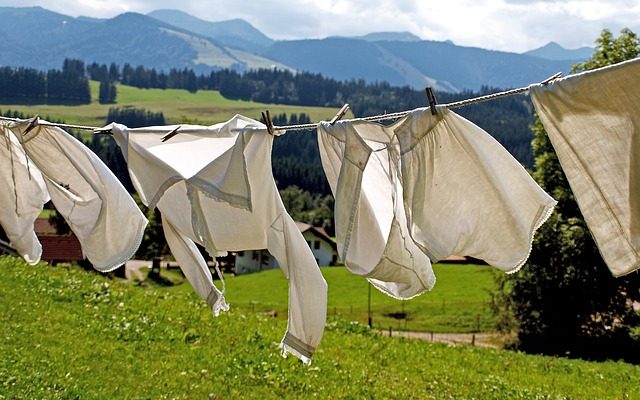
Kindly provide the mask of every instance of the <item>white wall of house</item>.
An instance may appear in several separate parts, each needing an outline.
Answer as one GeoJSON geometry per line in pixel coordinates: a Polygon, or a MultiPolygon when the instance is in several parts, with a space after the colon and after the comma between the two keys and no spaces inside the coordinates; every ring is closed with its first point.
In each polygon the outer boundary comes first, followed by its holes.
{"type": "Polygon", "coordinates": [[[315,232],[309,230],[305,232],[304,231],[303,236],[307,242],[318,263],[319,266],[328,266],[336,264],[335,258],[337,253],[326,239],[315,234],[315,232]]]}
{"type": "MultiPolygon", "coordinates": [[[[280,268],[277,260],[265,249],[263,250],[254,250],[240,251],[236,253],[235,264],[235,275],[243,274],[261,271],[267,269],[271,269],[280,268]]],[[[303,235],[313,254],[319,266],[326,266],[335,265],[337,257],[337,253],[325,237],[318,236],[315,232],[308,230],[303,235]]]]}
{"type": "Polygon", "coordinates": [[[236,253],[235,264],[235,274],[242,274],[261,271],[262,270],[274,268],[272,265],[272,257],[267,250],[249,250],[245,251],[240,251],[236,253]]]}

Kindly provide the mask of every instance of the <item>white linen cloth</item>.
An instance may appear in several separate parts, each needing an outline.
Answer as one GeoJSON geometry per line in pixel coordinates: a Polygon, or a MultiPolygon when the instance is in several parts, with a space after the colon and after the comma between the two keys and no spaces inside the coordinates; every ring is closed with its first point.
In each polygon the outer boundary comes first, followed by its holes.
{"type": "Polygon", "coordinates": [[[336,240],[339,254],[345,265],[352,273],[363,276],[378,289],[389,296],[400,299],[409,299],[431,289],[435,283],[435,278],[429,258],[417,247],[410,237],[404,208],[399,161],[399,146],[394,132],[379,125],[363,121],[346,122],[340,121],[333,125],[322,121],[318,126],[318,140],[323,168],[335,199],[336,240]]]}
{"type": "Polygon", "coordinates": [[[557,202],[542,190],[517,160],[489,134],[466,119],[443,107],[439,107],[436,115],[432,115],[428,108],[415,110],[389,127],[399,138],[405,207],[412,238],[432,261],[441,260],[451,255],[469,256],[483,260],[490,265],[508,273],[514,272],[524,265],[530,253],[534,234],[550,215],[557,202]]]}
{"type": "Polygon", "coordinates": [[[438,108],[437,116],[432,115],[429,109],[417,109],[390,125],[386,126],[362,120],[340,121],[334,125],[319,123],[318,138],[324,170],[335,197],[336,236],[339,252],[346,266],[354,273],[401,286],[404,290],[389,293],[395,296],[416,295],[432,287],[434,280],[429,260],[436,261],[452,255],[462,255],[478,258],[506,272],[514,272],[524,264],[529,255],[535,230],[548,218],[556,202],[541,189],[518,162],[494,139],[480,128],[445,108],[438,108]]]}
{"type": "Polygon", "coordinates": [[[3,137],[0,141],[0,223],[10,241],[10,244],[28,264],[34,265],[39,262],[42,254],[42,247],[34,231],[34,223],[49,198],[42,175],[33,163],[28,164],[27,158],[17,138],[5,124],[0,124],[0,131],[3,137]]]}
{"type": "Polygon", "coordinates": [[[288,329],[282,341],[283,349],[308,362],[321,339],[326,319],[327,286],[311,251],[299,230],[285,209],[276,187],[271,170],[271,150],[273,138],[262,123],[237,115],[227,122],[211,126],[181,126],[180,133],[164,143],[160,140],[172,127],[155,127],[132,129],[116,124],[109,125],[127,161],[132,181],[144,203],[161,211],[166,236],[171,250],[196,292],[212,306],[214,313],[225,309],[224,292],[215,288],[208,267],[194,243],[202,244],[212,257],[222,251],[236,251],[267,248],[273,254],[289,281],[289,308],[288,329]]]}
{"type": "Polygon", "coordinates": [[[39,125],[27,133],[23,133],[26,123],[14,124],[12,129],[16,136],[21,135],[20,141],[27,156],[42,174],[50,197],[57,210],[64,218],[80,242],[84,255],[98,271],[107,272],[117,268],[133,256],[137,250],[142,239],[147,220],[131,197],[113,174],[95,154],[80,142],[62,129],[55,127],[39,125]]]}
{"type": "Polygon", "coordinates": [[[640,58],[622,63],[566,77],[544,85],[540,84],[529,86],[531,98],[559,159],[586,223],[592,233],[601,255],[614,276],[622,276],[640,268],[640,58]]]}

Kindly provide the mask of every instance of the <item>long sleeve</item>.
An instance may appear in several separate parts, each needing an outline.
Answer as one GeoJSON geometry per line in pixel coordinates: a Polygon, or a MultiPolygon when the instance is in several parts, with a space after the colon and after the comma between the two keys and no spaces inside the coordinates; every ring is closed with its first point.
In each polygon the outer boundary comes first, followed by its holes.
{"type": "Polygon", "coordinates": [[[212,276],[204,259],[200,253],[194,242],[178,232],[167,219],[163,219],[163,228],[166,240],[174,256],[185,276],[199,296],[206,301],[208,305],[212,307],[212,311],[215,316],[219,315],[220,311],[228,311],[229,308],[225,301],[224,294],[213,283],[212,276]]]}
{"type": "Polygon", "coordinates": [[[32,163],[28,164],[27,159],[16,138],[9,130],[2,127],[4,140],[0,140],[0,197],[0,224],[9,238],[10,244],[27,263],[33,265],[38,263],[42,254],[42,247],[34,231],[34,223],[49,198],[41,173],[32,163]]]}
{"type": "Polygon", "coordinates": [[[120,266],[135,254],[141,242],[147,222],[144,216],[134,201],[114,175],[98,157],[79,141],[61,129],[47,126],[39,126],[24,136],[23,146],[28,157],[34,162],[43,174],[52,201],[78,238],[81,244],[83,253],[96,269],[102,272],[108,272],[120,266]]]}
{"type": "Polygon", "coordinates": [[[283,212],[269,229],[268,236],[268,249],[277,260],[281,268],[289,281],[289,305],[288,328],[282,341],[283,350],[290,352],[301,359],[305,363],[309,364],[313,354],[322,337],[326,319],[327,285],[319,269],[311,251],[295,223],[287,213],[283,212]]]}

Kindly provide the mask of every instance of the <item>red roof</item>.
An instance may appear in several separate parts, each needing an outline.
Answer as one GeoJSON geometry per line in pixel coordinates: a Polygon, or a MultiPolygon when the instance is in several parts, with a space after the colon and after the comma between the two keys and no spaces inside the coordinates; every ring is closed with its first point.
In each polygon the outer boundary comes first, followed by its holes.
{"type": "Polygon", "coordinates": [[[47,218],[37,218],[34,224],[34,228],[36,233],[38,237],[43,236],[51,236],[51,235],[55,236],[57,235],[55,226],[51,224],[47,218]]]}

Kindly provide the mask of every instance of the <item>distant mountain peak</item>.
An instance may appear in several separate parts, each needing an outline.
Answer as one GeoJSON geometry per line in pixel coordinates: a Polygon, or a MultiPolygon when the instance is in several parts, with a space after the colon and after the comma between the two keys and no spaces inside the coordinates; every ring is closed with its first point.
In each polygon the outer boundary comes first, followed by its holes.
{"type": "Polygon", "coordinates": [[[582,47],[575,49],[566,49],[556,42],[550,41],[549,43],[539,48],[528,51],[522,54],[524,54],[550,60],[559,60],[564,61],[569,60],[580,61],[589,59],[594,49],[589,47],[582,47]]]}
{"type": "Polygon", "coordinates": [[[275,42],[245,20],[237,18],[229,20],[212,22],[191,15],[180,10],[162,9],[153,11],[146,15],[150,17],[163,22],[198,34],[215,40],[224,45],[252,52],[259,53],[275,42]]]}
{"type": "Polygon", "coordinates": [[[370,41],[392,41],[411,42],[415,42],[423,40],[409,31],[402,31],[400,32],[375,32],[360,36],[354,38],[370,41]]]}

